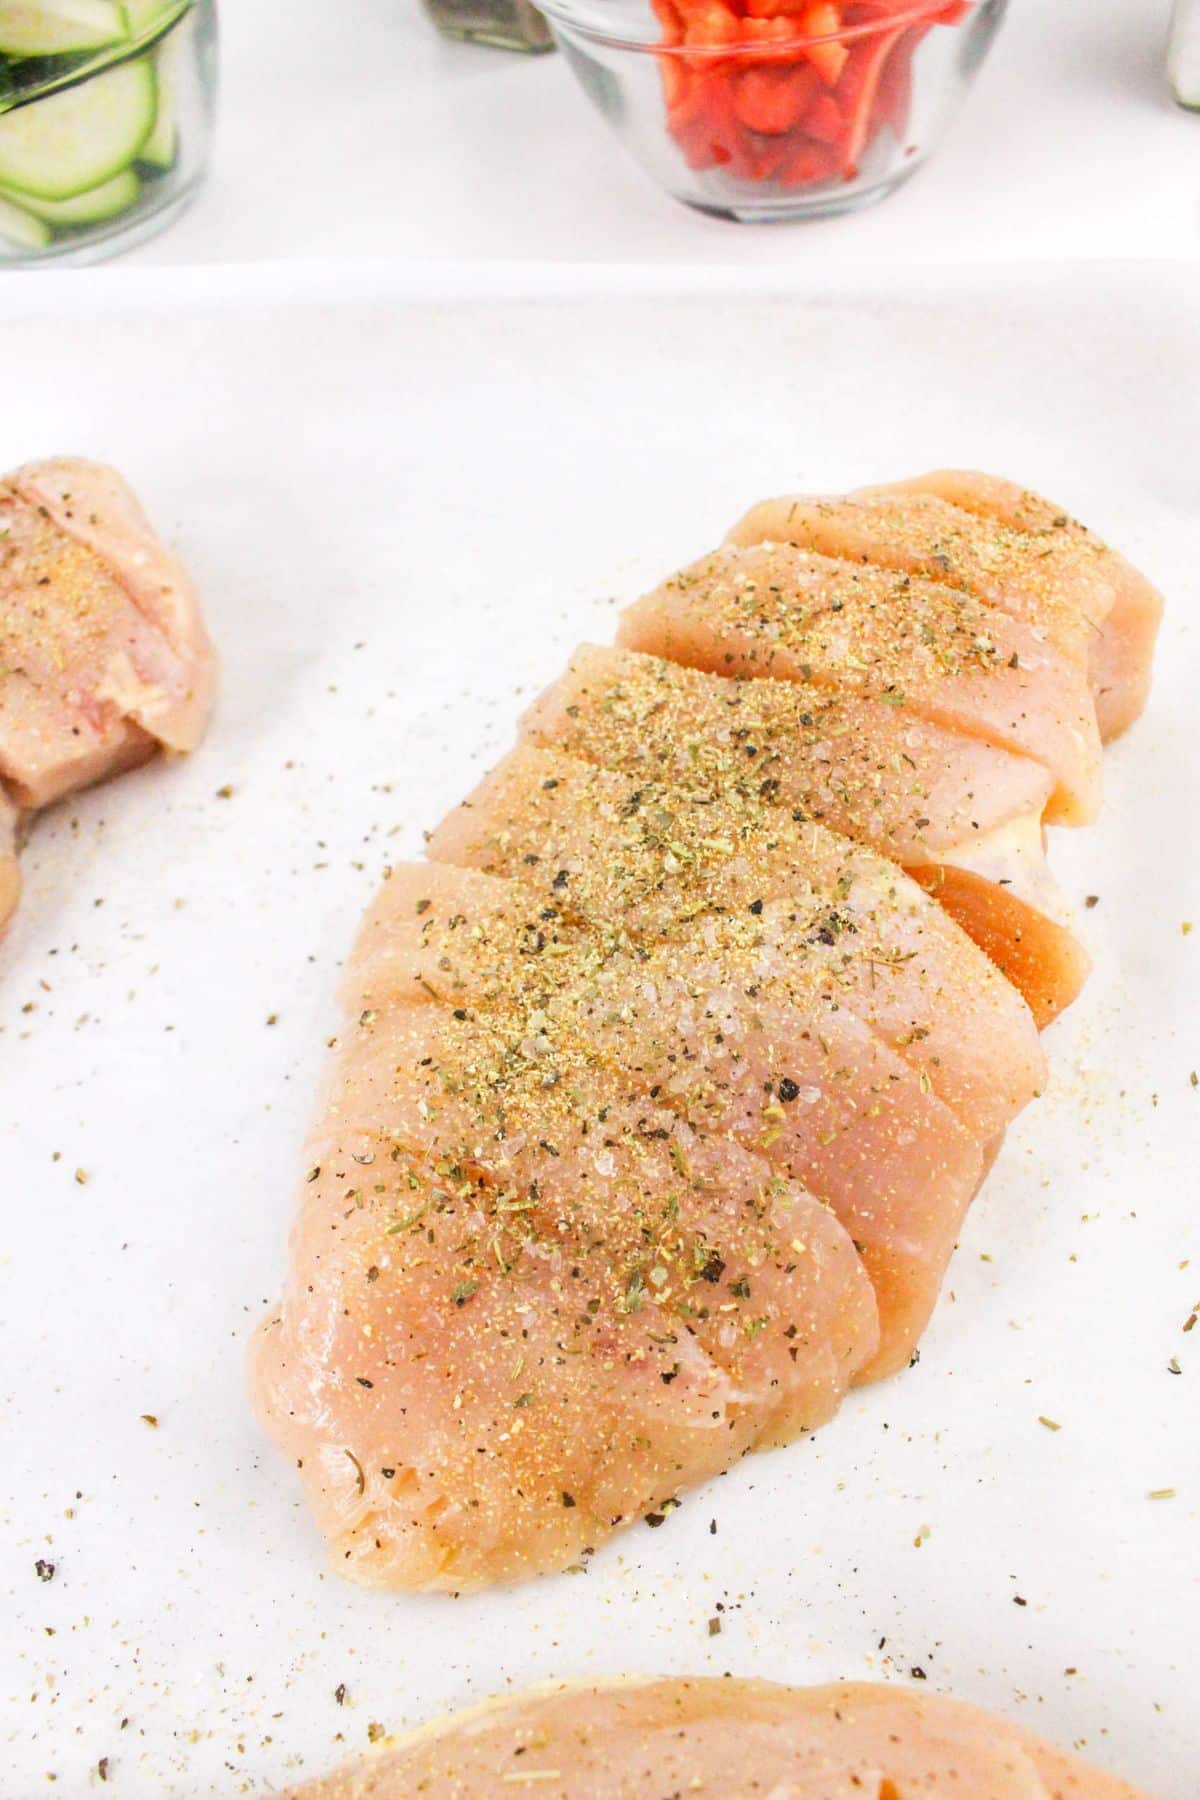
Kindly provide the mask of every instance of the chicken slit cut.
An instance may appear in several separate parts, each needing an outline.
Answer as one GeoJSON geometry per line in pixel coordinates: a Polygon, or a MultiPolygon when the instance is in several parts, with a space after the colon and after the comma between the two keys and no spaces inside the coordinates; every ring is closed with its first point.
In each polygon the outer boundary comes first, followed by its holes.
{"type": "Polygon", "coordinates": [[[973,937],[1025,998],[1041,1027],[1077,998],[1089,970],[1088,956],[1066,921],[1066,908],[1046,865],[1042,821],[1053,783],[1041,764],[928,722],[881,701],[771,678],[731,680],[642,653],[585,645],[575,651],[565,674],[530,707],[521,722],[522,741],[710,797],[737,795],[750,804],[774,803],[850,837],[903,865],[973,937]]]}
{"type": "MultiPolygon", "coordinates": [[[[109,469],[77,459],[58,459],[24,468],[0,482],[0,781],[9,810],[25,817],[78,789],[136,767],[160,749],[184,752],[198,744],[211,706],[216,666],[192,584],[176,560],[154,537],[141,508],[119,476],[109,469]]],[[[0,928],[15,904],[17,885],[11,870],[0,881],[0,928]]]]}
{"type": "Polygon", "coordinates": [[[618,1529],[731,1465],[749,1449],[786,1441],[826,1420],[879,1341],[875,1297],[849,1236],[828,1209],[731,1140],[706,1140],[565,1046],[552,1058],[529,1042],[530,1021],[474,1019],[430,1004],[400,1002],[364,1010],[343,1032],[317,1127],[285,1304],[258,1332],[252,1353],[256,1397],[269,1432],[298,1460],[338,1567],[365,1584],[462,1590],[572,1565],[618,1529]]]}
{"type": "Polygon", "coordinates": [[[1099,630],[1090,637],[1088,661],[1102,740],[1109,743],[1139,718],[1149,693],[1153,655],[1164,606],[1162,594],[1134,566],[1054,502],[1004,479],[974,471],[938,470],[874,492],[906,491],[934,495],[962,510],[1029,535],[1042,545],[1067,541],[1078,556],[1111,589],[1111,604],[1099,630]]]}
{"type": "Polygon", "coordinates": [[[573,925],[518,883],[442,865],[412,864],[394,868],[365,922],[347,971],[343,1000],[350,1016],[400,1001],[437,1004],[485,1021],[510,1020],[510,1035],[556,1055],[563,1045],[583,1045],[588,1067],[602,1067],[622,1091],[669,1111],[702,1137],[730,1135],[831,1208],[854,1242],[874,1285],[880,1320],[880,1347],[855,1378],[870,1381],[908,1365],[930,1315],[964,1215],[984,1175],[980,1145],[910,1068],[849,1010],[828,1002],[815,981],[755,980],[753,999],[735,969],[701,950],[695,958],[632,947],[623,934],[573,925]]]}
{"type": "Polygon", "coordinates": [[[771,676],[859,694],[1040,762],[1054,780],[1045,815],[1050,822],[1083,823],[1093,819],[1099,806],[1101,748],[1087,671],[1046,641],[1036,628],[965,590],[895,570],[840,560],[779,541],[743,547],[727,545],[672,576],[621,614],[618,643],[715,674],[737,677],[771,676]]]}
{"type": "Polygon", "coordinates": [[[511,753],[429,837],[430,857],[521,880],[571,916],[622,927],[638,945],[666,944],[691,957],[713,947],[743,970],[748,982],[817,970],[831,997],[872,1027],[983,1144],[1003,1130],[1044,1084],[1045,1063],[1034,1020],[1022,998],[960,928],[896,865],[810,821],[795,822],[780,807],[746,809],[734,798],[701,799],[552,752],[521,747],[511,753]]]}
{"type": "Polygon", "coordinates": [[[646,1795],[699,1793],[737,1800],[774,1795],[789,1800],[1150,1800],[1136,1789],[997,1715],[949,1698],[880,1684],[847,1683],[804,1689],[764,1681],[708,1678],[554,1684],[466,1709],[393,1741],[329,1776],[293,1790],[283,1800],[401,1800],[418,1793],[430,1800],[488,1800],[511,1785],[559,1800],[640,1800],[646,1795]]]}

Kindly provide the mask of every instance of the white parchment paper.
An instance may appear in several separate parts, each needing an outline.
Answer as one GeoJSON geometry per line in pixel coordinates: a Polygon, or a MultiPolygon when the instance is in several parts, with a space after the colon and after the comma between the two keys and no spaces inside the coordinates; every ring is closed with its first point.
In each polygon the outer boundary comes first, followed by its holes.
{"type": "Polygon", "coordinates": [[[1200,1573],[1200,1334],[1182,1330],[1200,1296],[1200,856],[1197,852],[1200,508],[1200,285],[1167,266],[975,278],[879,270],[856,301],[825,278],[814,296],[627,291],[612,276],[553,303],[407,299],[383,271],[337,282],[210,276],[201,287],[9,284],[0,298],[0,466],[61,449],[112,459],[198,577],[224,666],[219,709],[205,747],[187,763],[154,766],[61,808],[38,824],[25,856],[27,891],[0,965],[0,1794],[90,1793],[103,1756],[113,1794],[187,1797],[270,1791],[435,1712],[538,1679],[631,1671],[918,1680],[1006,1712],[1172,1800],[1195,1800],[1200,1731],[1193,1694],[1200,1573]],[[1052,1032],[1053,1086],[1019,1123],[971,1217],[918,1368],[852,1400],[818,1438],[743,1464],[651,1531],[638,1527],[597,1555],[586,1574],[460,1601],[361,1593],[328,1572],[289,1467],[259,1436],[244,1400],[243,1341],[280,1285],[307,1113],[329,1033],[338,965],[376,880],[509,744],[517,711],[583,637],[609,638],[615,605],[706,547],[762,492],[859,484],[940,463],[981,464],[1043,487],[1147,568],[1170,600],[1156,687],[1146,720],[1110,754],[1103,822],[1053,847],[1096,961],[1086,996],[1052,1032]]]}

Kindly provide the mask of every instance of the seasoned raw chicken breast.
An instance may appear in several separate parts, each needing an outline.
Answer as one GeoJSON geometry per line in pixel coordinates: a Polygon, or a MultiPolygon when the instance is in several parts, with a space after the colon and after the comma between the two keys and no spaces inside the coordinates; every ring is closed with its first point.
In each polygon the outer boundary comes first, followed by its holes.
{"type": "Polygon", "coordinates": [[[774,804],[845,834],[901,864],[935,896],[1018,988],[1043,1026],[1076,997],[1088,973],[1089,958],[1065,920],[1066,909],[1045,863],[1042,822],[1053,780],[1039,763],[911,715],[905,708],[800,681],[730,680],[639,652],[585,645],[576,650],[564,675],[527,711],[521,726],[522,740],[706,796],[739,796],[749,805],[774,804]]]}
{"type": "Polygon", "coordinates": [[[1021,997],[942,910],[893,864],[810,821],[795,821],[781,808],[746,810],[735,797],[705,800],[553,753],[522,748],[510,754],[430,836],[431,856],[512,877],[581,917],[620,926],[643,946],[670,945],[690,959],[715,944],[737,964],[748,983],[775,976],[797,980],[810,974],[903,1058],[983,1144],[1000,1132],[1044,1084],[1045,1062],[1032,1017],[1021,997]]]}
{"type": "Polygon", "coordinates": [[[1090,821],[1099,807],[1101,746],[1087,670],[1050,640],[1039,628],[964,589],[878,566],[852,563],[775,541],[743,547],[729,545],[682,570],[622,614],[617,640],[622,645],[725,676],[769,676],[850,691],[1042,763],[1054,781],[1046,817],[1075,824],[1090,821]]]}
{"type": "MultiPolygon", "coordinates": [[[[134,496],[114,471],[82,460],[64,458],[26,466],[0,482],[0,779],[9,813],[27,813],[145,760],[160,746],[176,752],[193,749],[203,732],[214,690],[215,662],[189,577],[154,535],[134,496]]],[[[0,863],[0,923],[15,899],[15,876],[2,873],[9,859],[0,863]]]]}
{"type": "Polygon", "coordinates": [[[1106,741],[1125,729],[1140,713],[1148,691],[1153,648],[1162,608],[1161,598],[1146,579],[1055,504],[999,478],[968,471],[942,471],[840,497],[791,496],[759,503],[732,529],[729,542],[747,546],[772,541],[942,581],[969,591],[1028,625],[1089,673],[1101,734],[1106,741]]]}
{"type": "Polygon", "coordinates": [[[879,1341],[874,1294],[847,1232],[823,1205],[730,1138],[701,1136],[569,1045],[544,1038],[534,1017],[476,1020],[464,1009],[401,1001],[365,1011],[344,1033],[316,1134],[284,1306],[259,1329],[252,1356],[256,1398],[269,1431],[298,1463],[338,1569],[364,1584],[462,1590],[573,1565],[618,1528],[670,1503],[680,1488],[719,1473],[755,1445],[783,1441],[826,1420],[879,1341]]]}
{"type": "MultiPolygon", "coordinates": [[[[367,916],[344,974],[345,1012],[314,1133],[285,1300],[255,1335],[252,1384],[266,1427],[299,1467],[338,1567],[367,1584],[457,1590],[576,1565],[609,1535],[756,1448],[783,1443],[829,1418],[851,1386],[897,1371],[913,1358],[968,1207],[1010,1124],[1046,1078],[1039,1029],[1076,995],[1088,968],[1044,864],[1044,822],[1089,819],[1099,798],[1100,700],[1134,704],[1157,614],[1146,586],[1085,534],[981,477],[960,477],[951,497],[922,491],[761,508],[746,534],[666,583],[624,614],[617,650],[585,646],[523,719],[520,744],[428,837],[429,862],[393,868],[367,916]]],[[[1017,1733],[956,1709],[839,1689],[849,1709],[787,1690],[721,1687],[745,1718],[733,1727],[715,1689],[664,1684],[558,1701],[583,1794],[656,1791],[702,1780],[715,1792],[850,1793],[1026,1796],[1082,1794],[1084,1775],[1017,1733]],[[629,1750],[627,1760],[588,1762],[590,1709],[629,1750]],[[739,1733],[762,1718],[764,1762],[746,1789],[739,1733]]],[[[446,1793],[490,1792],[490,1763],[466,1758],[460,1786],[436,1786],[453,1763],[396,1763],[446,1793]]]]}
{"type": "Polygon", "coordinates": [[[871,1029],[809,979],[758,977],[751,998],[733,960],[712,949],[682,962],[670,948],[642,949],[617,932],[576,925],[523,886],[469,870],[410,864],[394,870],[368,917],[347,974],[346,1007],[351,1016],[395,1000],[432,1001],[477,1018],[502,1018],[519,996],[524,1015],[535,1019],[546,1053],[569,1043],[586,1044],[589,1063],[609,1068],[629,1093],[651,1098],[701,1134],[728,1133],[829,1206],[850,1233],[874,1285],[881,1320],[876,1356],[857,1370],[856,1381],[870,1380],[908,1364],[931,1311],[962,1219],[985,1170],[981,1147],[954,1115],[871,1029]]]}
{"type": "Polygon", "coordinates": [[[496,1701],[440,1720],[324,1778],[290,1791],[290,1800],[489,1800],[495,1795],[529,1791],[550,1800],[645,1800],[646,1796],[699,1794],[727,1800],[1000,1800],[1150,1800],[1133,1787],[1059,1750],[1018,1726],[964,1703],[881,1684],[842,1684],[803,1690],[759,1681],[700,1678],[551,1687],[496,1701]]]}
{"type": "Polygon", "coordinates": [[[1044,546],[1049,538],[1067,538],[1086,565],[1089,558],[1094,577],[1109,585],[1112,603],[1098,633],[1092,632],[1088,660],[1101,735],[1106,743],[1119,735],[1139,718],[1149,693],[1154,648],[1163,610],[1163,596],[1138,570],[1055,503],[1002,478],[974,471],[938,470],[894,485],[895,489],[935,495],[958,508],[1028,534],[1044,546]]]}

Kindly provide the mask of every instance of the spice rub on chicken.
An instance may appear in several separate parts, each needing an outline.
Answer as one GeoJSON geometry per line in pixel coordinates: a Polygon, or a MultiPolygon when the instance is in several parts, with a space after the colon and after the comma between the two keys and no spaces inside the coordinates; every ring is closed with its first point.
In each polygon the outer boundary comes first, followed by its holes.
{"type": "Polygon", "coordinates": [[[69,793],[143,763],[160,748],[177,752],[193,749],[203,734],[215,687],[215,661],[190,578],[154,534],[135,497],[114,470],[81,459],[61,458],[26,466],[0,481],[0,930],[15,907],[20,885],[14,853],[31,815],[69,793]]]}
{"type": "Polygon", "coordinates": [[[450,1715],[290,1793],[292,1800],[486,1800],[510,1790],[534,1792],[553,1800],[642,1800],[645,1795],[719,1795],[724,1800],[948,1800],[1149,1800],[1132,1786],[998,1716],[959,1701],[879,1683],[796,1688],[755,1680],[694,1678],[550,1686],[450,1715]]]}
{"type": "Polygon", "coordinates": [[[1101,742],[1144,696],[1157,600],[1146,582],[1045,503],[982,477],[938,477],[909,492],[763,505],[723,548],[668,580],[623,615],[618,649],[584,646],[522,721],[519,746],[427,838],[430,860],[392,869],[361,929],[342,985],[345,1012],[310,1145],[288,1290],[254,1339],[253,1389],[267,1428],[298,1464],[337,1567],[376,1585],[463,1589],[575,1565],[610,1535],[758,1447],[782,1443],[830,1418],[850,1386],[894,1373],[913,1359],[970,1203],[1012,1122],[1046,1078],[1041,1028],[1077,995],[1089,964],[1045,863],[1045,823],[1090,819],[1099,799],[1101,742]]]}

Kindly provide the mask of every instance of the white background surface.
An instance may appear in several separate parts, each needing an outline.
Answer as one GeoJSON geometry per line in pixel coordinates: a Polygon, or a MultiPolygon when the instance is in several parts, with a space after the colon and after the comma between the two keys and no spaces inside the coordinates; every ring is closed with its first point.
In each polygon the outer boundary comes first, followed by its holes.
{"type": "Polygon", "coordinates": [[[1200,251],[1200,119],[1175,108],[1167,94],[1163,60],[1170,0],[1013,0],[998,40],[947,142],[915,179],[880,206],[849,218],[778,227],[743,228],[693,214],[663,194],[633,163],[585,98],[560,55],[528,57],[440,40],[416,0],[222,0],[224,92],[213,179],[191,214],[128,260],[161,263],[315,255],[713,262],[768,267],[811,267],[814,258],[1193,255],[1200,251]]]}
{"type": "Polygon", "coordinates": [[[277,303],[287,281],[258,277],[255,305],[222,276],[205,302],[122,308],[120,283],[92,316],[87,277],[0,293],[6,360],[0,466],[63,447],[113,459],[197,574],[225,663],[220,706],[206,745],[190,762],[139,772],[44,819],[26,853],[27,896],[0,958],[0,1770],[4,1800],[91,1793],[100,1756],[126,1800],[263,1792],[365,1746],[372,1721],[394,1730],[507,1685],[631,1670],[927,1679],[1086,1749],[1167,1800],[1196,1800],[1200,1334],[1181,1330],[1200,1293],[1197,972],[1199,913],[1196,568],[1200,483],[1194,440],[1200,285],[1182,269],[1019,281],[884,269],[865,286],[883,299],[625,301],[519,306],[277,303]],[[1053,1088],[1019,1123],[970,1219],[919,1368],[853,1399],[818,1438],[740,1466],[651,1532],[637,1527],[596,1556],[587,1573],[466,1600],[370,1595],[329,1576],[290,1470],[251,1423],[242,1385],[245,1336],[275,1294],[339,959],[378,876],[508,743],[516,711],[582,637],[610,635],[614,596],[627,597],[709,544],[753,496],[789,486],[835,487],[958,460],[1014,472],[1094,521],[1166,588],[1171,604],[1150,715],[1110,756],[1104,821],[1054,845],[1067,893],[1101,897],[1082,922],[1097,968],[1083,1000],[1052,1032],[1053,1088]]]}

